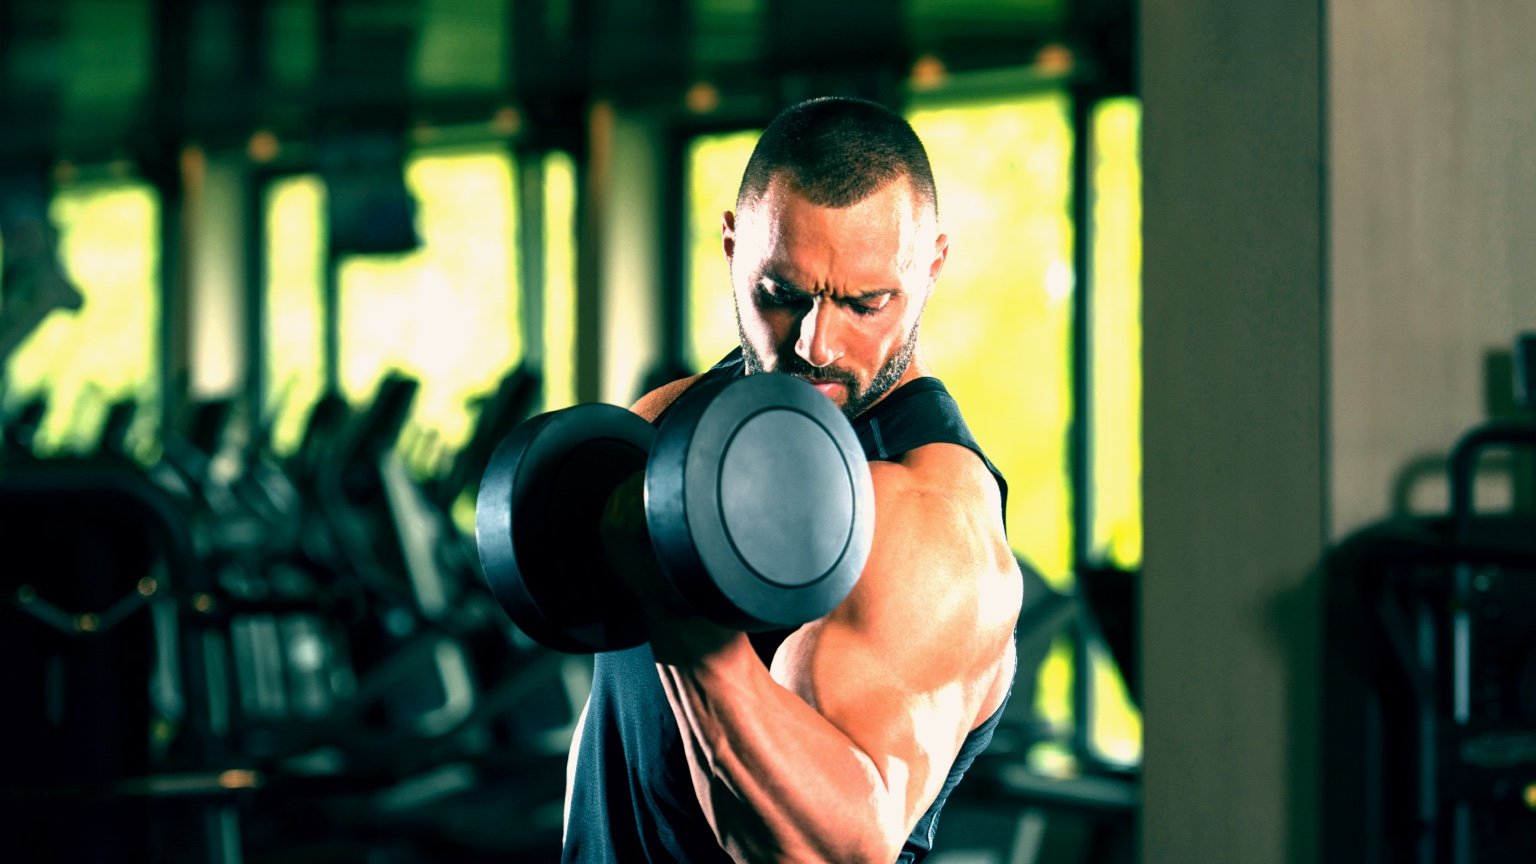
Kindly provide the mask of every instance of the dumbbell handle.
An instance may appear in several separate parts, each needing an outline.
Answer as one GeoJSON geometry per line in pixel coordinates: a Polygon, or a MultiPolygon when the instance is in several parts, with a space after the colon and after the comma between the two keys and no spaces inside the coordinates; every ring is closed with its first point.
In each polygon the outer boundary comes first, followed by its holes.
{"type": "Polygon", "coordinates": [[[599,530],[605,560],[621,585],[653,616],[666,617],[697,615],[697,611],[692,609],[676,588],[653,547],[647,523],[644,500],[645,472],[639,470],[614,488],[605,505],[599,530]]]}

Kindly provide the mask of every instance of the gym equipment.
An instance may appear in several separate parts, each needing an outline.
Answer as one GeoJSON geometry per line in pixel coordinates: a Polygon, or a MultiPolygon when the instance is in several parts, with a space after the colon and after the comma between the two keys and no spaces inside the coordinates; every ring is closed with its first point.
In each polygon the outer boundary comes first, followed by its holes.
{"type": "Polygon", "coordinates": [[[798,626],[827,614],[848,594],[861,572],[873,538],[873,490],[868,467],[851,426],[834,404],[801,380],[787,375],[763,374],[693,388],[679,399],[656,431],[640,418],[616,406],[586,405],[540,415],[516,428],[496,449],[480,484],[475,532],[485,577],[509,616],[527,635],[546,646],[573,653],[615,650],[640,644],[645,637],[632,601],[606,563],[599,531],[603,507],[615,488],[644,468],[646,526],[662,572],[656,594],[723,625],[746,631],[798,626]]]}
{"type": "Polygon", "coordinates": [[[10,660],[0,672],[0,689],[7,693],[6,740],[0,747],[0,771],[6,778],[0,801],[7,815],[7,856],[14,860],[133,862],[156,860],[149,850],[158,846],[170,860],[200,861],[190,848],[210,842],[195,812],[173,824],[156,802],[112,794],[121,778],[157,778],[208,760],[199,740],[209,727],[207,712],[184,685],[201,674],[199,643],[177,622],[177,597],[199,587],[193,544],[175,502],[129,467],[38,462],[0,474],[0,518],[7,527],[8,557],[0,572],[0,648],[10,660]],[[81,832],[79,819],[89,819],[90,830],[81,832]]]}
{"type": "MultiPolygon", "coordinates": [[[[15,667],[25,739],[0,757],[12,787],[0,790],[0,805],[21,810],[33,831],[19,842],[25,860],[200,860],[235,841],[170,826],[195,825],[240,832],[254,853],[315,843],[311,814],[323,810],[331,830],[367,846],[408,841],[461,824],[463,809],[530,801],[563,785],[566,747],[590,686],[590,659],[549,651],[513,628],[476,568],[476,553],[449,517],[443,477],[406,472],[399,453],[416,383],[394,374],[382,381],[373,399],[355,407],[333,392],[315,403],[298,451],[274,453],[269,435],[226,401],[187,404],[141,461],[122,457],[135,405],[127,399],[112,406],[90,451],[103,458],[33,454],[33,438],[48,409],[46,390],[27,403],[15,397],[0,423],[0,508],[9,513],[11,547],[0,577],[0,639],[35,660],[15,667]],[[77,858],[60,857],[82,812],[103,830],[80,839],[77,858]],[[444,765],[462,777],[451,793],[430,779],[444,765]],[[152,520],[139,519],[140,498],[155,504],[152,520]],[[177,558],[150,562],[142,544],[177,558]],[[174,534],[175,544],[158,540],[155,524],[174,534]],[[419,806],[427,794],[442,797],[437,809],[419,806]],[[28,837],[51,844],[34,855],[28,837]]],[[[483,452],[456,455],[465,465],[484,460],[538,393],[532,368],[513,371],[477,418],[471,441],[486,441],[483,452]]]]}
{"type": "MultiPolygon", "coordinates": [[[[1449,458],[1450,508],[1445,517],[1395,519],[1364,528],[1340,544],[1328,560],[1324,712],[1325,815],[1323,837],[1328,860],[1425,864],[1536,860],[1536,636],[1536,515],[1518,492],[1533,481],[1531,456],[1536,454],[1536,417],[1485,423],[1461,436],[1449,458]],[[1506,512],[1488,512],[1473,499],[1481,456],[1507,450],[1514,506],[1506,512]]],[[[1517,351],[1517,403],[1530,408],[1531,377],[1528,342],[1517,351]]]]}
{"type": "Polygon", "coordinates": [[[516,426],[529,418],[542,392],[542,377],[539,370],[525,363],[506,375],[493,393],[477,401],[479,416],[471,435],[461,450],[456,453],[432,490],[434,498],[443,508],[451,508],[453,502],[481,476],[495,448],[516,426]]]}
{"type": "Polygon", "coordinates": [[[12,461],[26,461],[32,458],[36,440],[49,409],[49,395],[45,392],[35,394],[7,416],[0,417],[0,463],[12,461]]]}

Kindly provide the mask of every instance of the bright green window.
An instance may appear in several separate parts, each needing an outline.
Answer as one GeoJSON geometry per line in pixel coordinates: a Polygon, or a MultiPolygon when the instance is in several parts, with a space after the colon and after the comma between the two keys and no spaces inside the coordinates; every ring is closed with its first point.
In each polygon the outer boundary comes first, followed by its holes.
{"type": "Polygon", "coordinates": [[[940,223],[950,240],[950,255],[923,320],[922,343],[933,369],[956,398],[980,444],[1009,480],[1008,529],[1011,542],[1052,583],[1062,588],[1069,582],[1071,561],[1070,507],[1066,444],[1071,414],[1070,355],[1073,233],[1069,217],[1071,133],[1065,98],[1057,93],[1010,100],[911,112],[909,119],[928,150],[939,195],[940,223]]]}
{"type": "Polygon", "coordinates": [[[688,175],[687,201],[688,235],[688,360],[696,370],[706,369],[739,344],[731,282],[721,240],[722,214],[734,209],[736,195],[746,163],[760,133],[758,129],[724,135],[694,138],[687,155],[688,175]]]}
{"type": "MultiPolygon", "coordinates": [[[[940,222],[950,241],[950,255],[923,320],[922,339],[933,369],[953,393],[980,445],[1009,480],[1008,531],[1011,544],[1058,590],[1070,591],[1072,558],[1070,478],[1067,446],[1072,412],[1070,369],[1073,289],[1070,166],[1072,139],[1067,98],[1057,92],[1020,98],[913,112],[908,117],[929,153],[939,197],[940,222]]],[[[1036,712],[1063,734],[1072,723],[1072,645],[1065,637],[1058,639],[1036,679],[1036,712]]],[[[1049,746],[1029,754],[1038,769],[1057,771],[1049,746]]]]}
{"type": "Polygon", "coordinates": [[[273,394],[267,410],[277,412],[272,434],[275,451],[290,454],[298,445],[308,411],[320,395],[324,385],[323,355],[323,287],[325,275],[325,225],[319,215],[324,207],[324,185],[315,174],[277,179],[267,188],[265,206],[267,281],[265,289],[266,341],[266,380],[273,394]]]}
{"type": "MultiPolygon", "coordinates": [[[[92,450],[109,402],[134,398],[147,409],[158,405],[159,265],[159,202],[153,187],[137,181],[74,185],[59,192],[52,201],[49,214],[60,236],[59,257],[66,271],[85,299],[77,312],[54,312],[11,357],[8,370],[9,402],[46,392],[50,406],[36,445],[42,454],[92,450]]],[[[154,425],[154,410],[141,410],[138,423],[154,425]]]]}
{"type": "MultiPolygon", "coordinates": [[[[1089,553],[1123,569],[1139,570],[1142,550],[1141,467],[1140,193],[1141,189],[1139,153],[1140,103],[1132,97],[1101,101],[1094,109],[1092,149],[1093,237],[1092,358],[1093,393],[1091,510],[1094,514],[1089,553]]],[[[1141,760],[1141,719],[1107,653],[1095,648],[1092,738],[1102,757],[1128,764],[1141,760]]]]}
{"type": "Polygon", "coordinates": [[[389,256],[349,256],[340,267],[340,384],[344,396],[354,404],[370,399],[379,380],[392,369],[420,381],[413,419],[418,428],[435,433],[442,444],[455,449],[467,439],[473,419],[471,400],[493,388],[521,357],[517,279],[515,192],[511,157],[502,147],[491,151],[424,155],[407,162],[406,182],[418,202],[417,224],[423,244],[415,252],[389,256]]]}
{"type": "MultiPolygon", "coordinates": [[[[343,395],[355,404],[368,401],[382,376],[396,370],[421,382],[411,423],[451,450],[466,441],[473,421],[472,399],[492,390],[521,357],[516,249],[515,179],[511,157],[501,147],[419,155],[407,161],[406,181],[418,204],[417,223],[423,246],[408,254],[344,258],[339,268],[339,380],[343,395]]],[[[275,435],[279,451],[295,447],[307,412],[323,387],[323,287],[325,274],[324,183],[308,174],[278,181],[268,189],[267,349],[269,380],[281,410],[275,435]]]]}
{"type": "Polygon", "coordinates": [[[1134,570],[1141,565],[1142,537],[1140,482],[1141,476],[1140,271],[1141,249],[1140,217],[1139,102],[1131,97],[1101,102],[1094,116],[1094,249],[1093,344],[1094,416],[1093,554],[1121,567],[1134,570]]]}
{"type": "Polygon", "coordinates": [[[544,166],[545,201],[545,249],[544,358],[543,365],[545,410],[567,407],[575,403],[575,208],[576,186],[574,161],[566,154],[556,151],[545,157],[544,166]]]}

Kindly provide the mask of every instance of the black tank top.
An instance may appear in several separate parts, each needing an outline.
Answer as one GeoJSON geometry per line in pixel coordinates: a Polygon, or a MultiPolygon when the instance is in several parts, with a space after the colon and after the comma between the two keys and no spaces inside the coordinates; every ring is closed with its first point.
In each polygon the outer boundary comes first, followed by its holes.
{"type": "MultiPolygon", "coordinates": [[[[633,864],[637,862],[729,862],[697,803],[678,728],[656,672],[649,644],[594,656],[593,685],[579,737],[570,787],[562,862],[577,864],[633,864]]],[[[961,417],[957,405],[938,379],[923,377],[904,384],[854,420],[854,427],[868,460],[893,460],[920,446],[933,443],[959,444],[976,452],[997,481],[1006,506],[1006,484],[999,470],[985,457],[961,417]]],[[[990,742],[1003,710],[1002,705],[985,721],[964,739],[941,790],[905,842],[896,864],[916,864],[931,850],[941,808],[970,765],[990,742]]],[[[750,634],[755,649],[766,665],[793,629],[750,634]]],[[[741,376],[744,371],[739,348],[703,375],[702,381],[741,376]]]]}

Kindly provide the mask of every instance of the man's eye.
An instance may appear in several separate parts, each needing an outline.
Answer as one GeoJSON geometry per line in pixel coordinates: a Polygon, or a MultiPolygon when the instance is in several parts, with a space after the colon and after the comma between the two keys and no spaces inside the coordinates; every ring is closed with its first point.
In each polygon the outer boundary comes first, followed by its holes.
{"type": "Polygon", "coordinates": [[[862,316],[871,316],[879,313],[887,306],[889,299],[889,295],[883,295],[875,299],[856,302],[849,305],[856,314],[862,316]]]}
{"type": "Polygon", "coordinates": [[[787,292],[771,283],[764,283],[759,290],[759,296],[766,305],[782,307],[796,307],[804,304],[806,299],[803,295],[787,292]]]}

